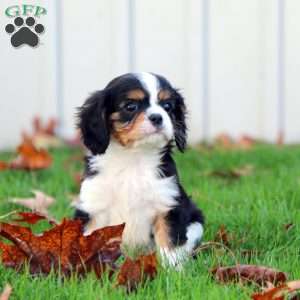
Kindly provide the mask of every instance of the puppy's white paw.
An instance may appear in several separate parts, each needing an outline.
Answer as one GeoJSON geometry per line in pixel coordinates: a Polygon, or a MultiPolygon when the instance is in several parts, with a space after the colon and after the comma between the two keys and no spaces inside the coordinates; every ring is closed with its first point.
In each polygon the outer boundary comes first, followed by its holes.
{"type": "Polygon", "coordinates": [[[164,248],[160,248],[159,251],[162,262],[163,267],[166,268],[170,267],[174,268],[179,271],[180,270],[182,270],[184,264],[188,259],[189,256],[187,251],[182,247],[177,247],[172,249],[164,248]]]}

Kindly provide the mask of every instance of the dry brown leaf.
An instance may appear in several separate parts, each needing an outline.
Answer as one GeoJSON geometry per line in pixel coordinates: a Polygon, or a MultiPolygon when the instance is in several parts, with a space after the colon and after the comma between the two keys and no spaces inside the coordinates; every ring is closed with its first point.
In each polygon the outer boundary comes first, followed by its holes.
{"type": "Polygon", "coordinates": [[[230,242],[232,239],[232,238],[228,233],[225,227],[226,226],[222,224],[217,232],[215,236],[214,241],[215,242],[221,243],[228,247],[230,247],[230,242]]]}
{"type": "Polygon", "coordinates": [[[288,231],[294,227],[296,225],[293,223],[287,223],[289,224],[285,224],[283,225],[285,230],[288,231]]]}
{"type": "Polygon", "coordinates": [[[242,135],[238,140],[236,143],[237,148],[238,148],[242,149],[247,150],[252,148],[256,142],[257,141],[253,138],[247,135],[242,135]]]}
{"type": "Polygon", "coordinates": [[[117,277],[117,285],[121,285],[126,287],[127,291],[131,291],[136,289],[137,287],[148,279],[152,279],[156,276],[157,272],[157,261],[155,253],[151,253],[153,254],[139,256],[136,260],[132,260],[131,258],[127,258],[121,267],[117,277]]]}
{"type": "Polygon", "coordinates": [[[0,171],[8,169],[9,167],[8,163],[4,162],[5,161],[0,161],[0,171]]]}
{"type": "Polygon", "coordinates": [[[33,144],[31,140],[26,140],[16,149],[19,154],[17,158],[10,163],[10,168],[15,169],[36,170],[48,168],[51,164],[52,163],[52,159],[49,153],[45,150],[41,149],[37,149],[33,144]]]}
{"type": "Polygon", "coordinates": [[[287,278],[286,273],[279,271],[275,269],[262,266],[252,265],[234,265],[236,266],[224,267],[220,267],[214,268],[211,272],[216,280],[222,283],[226,283],[232,281],[250,282],[254,282],[258,284],[263,285],[267,282],[271,282],[275,284],[282,283],[286,282],[287,278]]]}
{"type": "Polygon", "coordinates": [[[228,179],[238,179],[245,176],[249,176],[253,174],[254,168],[254,166],[250,164],[246,164],[246,165],[228,170],[216,170],[210,173],[210,175],[216,176],[228,179]]]}
{"type": "Polygon", "coordinates": [[[11,200],[12,202],[23,206],[43,215],[49,216],[48,208],[55,202],[54,198],[38,190],[33,190],[34,197],[30,198],[15,198],[11,200]]]}
{"type": "Polygon", "coordinates": [[[261,293],[256,293],[251,296],[252,299],[257,300],[277,300],[284,299],[286,295],[293,295],[293,293],[300,290],[300,280],[295,280],[297,281],[291,281],[277,287],[276,287],[272,285],[270,286],[261,293]]]}
{"type": "Polygon", "coordinates": [[[33,134],[36,134],[41,133],[50,135],[55,136],[55,130],[57,126],[57,120],[53,118],[50,118],[44,125],[40,117],[37,116],[33,118],[33,134]]]}
{"type": "Polygon", "coordinates": [[[2,293],[0,296],[0,300],[8,300],[10,297],[12,290],[12,289],[11,285],[7,284],[6,284],[2,293]]]}
{"type": "Polygon", "coordinates": [[[232,137],[225,133],[222,133],[218,135],[215,140],[218,145],[226,149],[232,149],[234,146],[234,142],[232,137]]]}
{"type": "Polygon", "coordinates": [[[10,267],[20,271],[26,262],[29,266],[29,270],[31,274],[49,274],[52,269],[56,272],[61,272],[68,277],[73,271],[80,275],[85,275],[87,272],[94,271],[99,278],[106,269],[113,270],[115,262],[121,254],[120,247],[123,232],[125,224],[115,226],[111,226],[96,230],[88,236],[83,236],[83,228],[80,220],[68,220],[64,219],[62,223],[38,235],[33,234],[30,228],[6,223],[0,223],[0,235],[13,243],[13,245],[10,244],[0,243],[1,255],[3,266],[10,267]]]}
{"type": "Polygon", "coordinates": [[[31,140],[34,146],[38,148],[49,148],[58,147],[62,145],[63,143],[61,139],[57,137],[55,132],[58,123],[56,119],[52,118],[51,118],[44,124],[41,119],[41,118],[37,116],[33,118],[32,124],[33,130],[32,134],[29,134],[24,131],[22,134],[23,140],[31,140]]]}
{"type": "Polygon", "coordinates": [[[25,212],[19,212],[16,214],[20,216],[21,217],[17,219],[13,219],[14,222],[25,222],[31,224],[35,224],[40,221],[43,220],[47,219],[46,216],[35,213],[25,212]]]}
{"type": "Polygon", "coordinates": [[[244,135],[240,136],[237,140],[234,139],[229,135],[225,133],[222,133],[216,137],[215,141],[217,145],[225,149],[237,149],[248,150],[252,148],[256,143],[257,142],[255,139],[248,135],[244,135]]]}
{"type": "Polygon", "coordinates": [[[17,148],[18,155],[15,159],[10,162],[0,162],[0,170],[14,169],[31,170],[36,170],[48,168],[52,164],[52,159],[49,153],[42,149],[37,149],[33,144],[31,139],[25,139],[23,143],[17,148]]]}

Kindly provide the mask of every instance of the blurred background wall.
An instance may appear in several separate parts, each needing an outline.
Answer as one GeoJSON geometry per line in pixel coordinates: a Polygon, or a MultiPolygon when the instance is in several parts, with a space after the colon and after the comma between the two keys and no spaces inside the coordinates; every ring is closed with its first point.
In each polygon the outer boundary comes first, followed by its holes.
{"type": "Polygon", "coordinates": [[[74,135],[74,118],[75,108],[83,103],[88,94],[103,87],[115,76],[131,71],[150,71],[164,75],[181,90],[186,99],[189,111],[190,142],[194,143],[204,139],[212,139],[222,131],[234,136],[245,134],[275,142],[279,134],[283,132],[285,142],[300,142],[300,0],[140,0],[63,0],[29,1],[25,3],[46,7],[47,14],[36,19],[47,28],[40,37],[41,43],[36,49],[25,45],[14,49],[4,28],[6,24],[14,21],[3,13],[8,6],[23,3],[22,1],[1,0],[0,38],[0,149],[14,146],[19,142],[21,130],[29,127],[32,116],[39,115],[44,118],[55,116],[60,120],[60,133],[66,136],[74,135]]]}

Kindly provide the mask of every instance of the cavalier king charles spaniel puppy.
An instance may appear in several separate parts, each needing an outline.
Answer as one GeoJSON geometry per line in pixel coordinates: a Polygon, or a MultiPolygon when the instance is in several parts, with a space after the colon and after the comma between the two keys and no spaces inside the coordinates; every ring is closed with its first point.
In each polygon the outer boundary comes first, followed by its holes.
{"type": "Polygon", "coordinates": [[[172,151],[175,146],[183,153],[186,145],[186,109],[183,98],[180,94],[164,77],[150,73],[130,73],[115,78],[102,90],[96,92],[90,96],[79,110],[78,117],[78,126],[81,131],[83,141],[88,150],[84,177],[81,187],[79,200],[76,206],[75,218],[81,219],[84,225],[85,234],[89,234],[96,229],[106,226],[115,225],[125,222],[122,244],[133,248],[139,246],[150,248],[157,248],[165,265],[180,266],[183,262],[200,242],[203,234],[203,227],[204,219],[202,214],[185,192],[180,182],[175,163],[172,157],[172,151]]]}

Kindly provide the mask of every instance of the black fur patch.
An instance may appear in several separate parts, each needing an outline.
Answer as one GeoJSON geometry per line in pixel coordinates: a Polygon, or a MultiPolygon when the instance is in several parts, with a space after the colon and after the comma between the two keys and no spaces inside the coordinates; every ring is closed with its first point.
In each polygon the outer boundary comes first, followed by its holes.
{"type": "Polygon", "coordinates": [[[90,217],[89,214],[81,210],[77,209],[76,210],[74,215],[74,219],[78,219],[81,220],[82,224],[85,225],[90,221],[90,217]]]}
{"type": "Polygon", "coordinates": [[[187,239],[186,235],[187,231],[187,227],[192,223],[197,222],[203,225],[204,223],[204,218],[202,212],[192,201],[187,195],[180,183],[175,163],[171,155],[172,151],[171,145],[168,145],[163,151],[162,155],[161,164],[159,167],[161,176],[165,177],[169,177],[174,176],[176,180],[178,187],[179,191],[179,195],[176,199],[178,204],[171,210],[167,213],[166,219],[170,229],[170,238],[174,246],[175,245],[181,245],[185,243],[187,239]]]}

